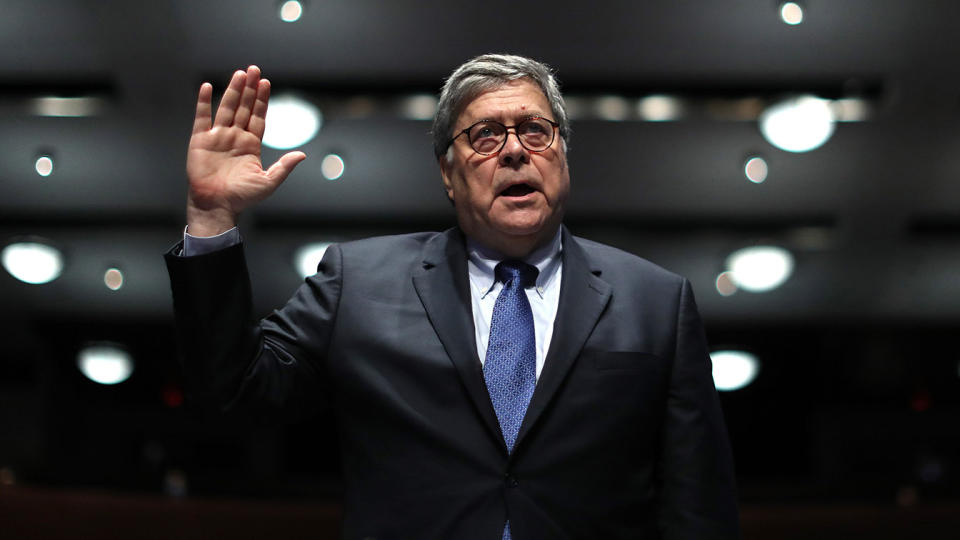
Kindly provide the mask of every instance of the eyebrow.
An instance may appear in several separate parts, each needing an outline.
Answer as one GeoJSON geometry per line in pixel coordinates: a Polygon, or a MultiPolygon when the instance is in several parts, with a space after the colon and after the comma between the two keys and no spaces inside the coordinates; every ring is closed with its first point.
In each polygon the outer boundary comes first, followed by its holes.
{"type": "MultiPolygon", "coordinates": [[[[550,119],[542,113],[536,113],[532,112],[515,118],[518,118],[517,124],[518,123],[534,118],[539,118],[550,119]]],[[[477,124],[477,123],[491,121],[495,122],[502,123],[501,121],[490,117],[477,120],[470,124],[468,127],[477,124]]]]}

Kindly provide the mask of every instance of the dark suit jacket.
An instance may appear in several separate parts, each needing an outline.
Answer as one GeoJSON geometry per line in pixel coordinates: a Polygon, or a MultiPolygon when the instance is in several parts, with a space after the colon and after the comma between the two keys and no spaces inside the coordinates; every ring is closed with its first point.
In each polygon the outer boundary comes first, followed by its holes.
{"type": "Polygon", "coordinates": [[[563,232],[563,269],[559,305],[551,347],[512,454],[508,455],[485,385],[475,342],[463,235],[457,230],[375,238],[330,247],[315,276],[308,278],[286,305],[258,323],[252,318],[249,281],[241,245],[198,257],[166,256],[187,377],[228,409],[252,407],[290,418],[330,405],[337,419],[346,487],[344,538],[499,539],[508,517],[515,540],[578,538],[619,539],[707,539],[739,536],[731,458],[700,319],[687,281],[637,257],[563,232]]]}

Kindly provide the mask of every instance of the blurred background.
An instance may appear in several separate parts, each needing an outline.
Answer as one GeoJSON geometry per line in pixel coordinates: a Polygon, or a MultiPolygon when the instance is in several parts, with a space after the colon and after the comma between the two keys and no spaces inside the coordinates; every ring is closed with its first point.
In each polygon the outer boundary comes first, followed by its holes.
{"type": "Polygon", "coordinates": [[[455,219],[441,187],[428,133],[440,83],[457,64],[484,52],[511,52],[544,60],[558,71],[573,123],[570,157],[573,190],[566,223],[573,232],[644,257],[691,279],[713,348],[714,370],[736,457],[745,538],[956,538],[960,522],[960,353],[960,130],[959,3],[947,0],[542,2],[280,1],[177,0],[162,2],[0,0],[0,337],[0,536],[7,538],[336,538],[341,485],[332,419],[322,416],[297,425],[251,425],[201,415],[185,394],[174,337],[169,285],[161,255],[178,240],[184,227],[185,155],[198,85],[211,80],[218,97],[233,71],[257,63],[274,84],[264,162],[296,147],[309,155],[275,195],[245,215],[242,222],[259,315],[283,304],[330,243],[379,234],[446,229],[455,219]]]}

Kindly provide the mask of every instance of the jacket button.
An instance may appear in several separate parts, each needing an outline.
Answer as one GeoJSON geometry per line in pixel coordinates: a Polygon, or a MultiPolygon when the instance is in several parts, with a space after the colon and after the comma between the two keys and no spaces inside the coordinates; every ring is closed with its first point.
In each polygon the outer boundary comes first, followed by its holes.
{"type": "Polygon", "coordinates": [[[518,479],[509,473],[505,473],[504,477],[506,485],[509,487],[518,487],[519,483],[518,479]]]}

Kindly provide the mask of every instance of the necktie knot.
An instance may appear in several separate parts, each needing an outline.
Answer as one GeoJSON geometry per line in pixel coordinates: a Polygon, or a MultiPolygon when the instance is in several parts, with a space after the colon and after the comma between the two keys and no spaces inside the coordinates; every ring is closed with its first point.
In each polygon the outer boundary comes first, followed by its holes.
{"type": "Polygon", "coordinates": [[[506,285],[512,280],[517,280],[522,288],[527,288],[535,284],[539,271],[536,267],[519,260],[506,260],[497,264],[494,271],[496,279],[506,285]]]}

